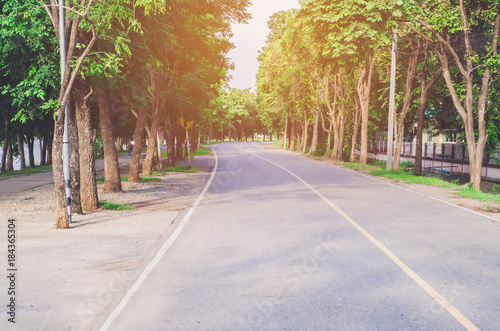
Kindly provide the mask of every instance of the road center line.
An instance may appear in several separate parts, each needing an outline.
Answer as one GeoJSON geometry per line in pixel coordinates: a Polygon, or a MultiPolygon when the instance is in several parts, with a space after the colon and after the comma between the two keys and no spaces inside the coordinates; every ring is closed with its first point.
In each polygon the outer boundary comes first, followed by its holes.
{"type": "Polygon", "coordinates": [[[187,223],[206,193],[214,178],[218,167],[218,159],[214,146],[213,151],[215,158],[215,165],[211,175],[203,190],[177,227],[155,256],[146,267],[142,273],[135,282],[109,316],[99,331],[106,331],[110,327],[112,323],[121,312],[133,296],[138,290],[148,276],[175,241],[187,223]]]}
{"type": "Polygon", "coordinates": [[[259,158],[280,168],[293,176],[301,182],[308,188],[328,204],[346,220],[360,232],[385,254],[401,269],[446,310],[460,323],[468,330],[481,330],[473,323],[455,307],[433,288],[415,272],[400,259],[390,250],[380,242],[361,226],[338,207],[313,187],[297,175],[284,167],[276,163],[254,153],[251,153],[259,158]]]}

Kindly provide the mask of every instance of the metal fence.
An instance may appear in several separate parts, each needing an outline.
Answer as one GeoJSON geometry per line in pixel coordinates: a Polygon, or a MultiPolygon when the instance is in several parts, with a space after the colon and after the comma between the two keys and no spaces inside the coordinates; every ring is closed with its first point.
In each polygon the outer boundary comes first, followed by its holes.
{"type": "MultiPolygon", "coordinates": [[[[439,172],[448,174],[467,175],[470,173],[468,149],[463,145],[454,143],[424,143],[422,148],[423,166],[429,172],[439,172]]],[[[487,177],[500,180],[500,150],[499,148],[485,151],[483,159],[483,177],[487,177]]],[[[369,158],[375,159],[383,161],[387,159],[387,141],[369,141],[368,146],[369,158]]],[[[416,144],[412,142],[403,142],[401,150],[401,161],[409,161],[415,158],[416,144]]],[[[358,143],[357,148],[358,155],[360,147],[358,143]]]]}

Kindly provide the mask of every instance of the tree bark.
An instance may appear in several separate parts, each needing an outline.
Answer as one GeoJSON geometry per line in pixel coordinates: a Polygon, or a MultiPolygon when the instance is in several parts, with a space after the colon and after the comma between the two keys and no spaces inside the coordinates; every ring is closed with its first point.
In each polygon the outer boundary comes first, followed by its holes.
{"type": "Polygon", "coordinates": [[[45,135],[40,141],[40,147],[41,147],[40,151],[41,159],[40,165],[46,165],[47,155],[47,151],[48,139],[45,135]]]}
{"type": "Polygon", "coordinates": [[[7,144],[6,166],[6,171],[12,171],[14,170],[13,165],[13,159],[12,140],[12,133],[9,129],[8,139],[3,143],[7,144]]]}
{"type": "Polygon", "coordinates": [[[166,129],[164,130],[167,143],[167,167],[174,167],[175,165],[175,138],[170,128],[169,127],[169,123],[166,123],[166,129]]]}
{"type": "MultiPolygon", "coordinates": [[[[178,160],[182,160],[183,158],[183,143],[182,143],[185,139],[183,135],[183,129],[177,129],[176,132],[176,159],[178,160]]],[[[223,142],[224,138],[223,133],[221,142],[223,142]]]]}
{"type": "Polygon", "coordinates": [[[59,111],[56,119],[54,125],[53,147],[52,151],[53,169],[54,184],[56,201],[56,229],[69,229],[69,221],[66,203],[66,197],[65,192],[66,188],[63,171],[62,144],[64,129],[64,119],[65,117],[64,106],[59,111]]]}
{"type": "Polygon", "coordinates": [[[148,106],[142,106],[138,113],[134,134],[133,136],[134,144],[132,151],[131,159],[129,169],[129,175],[128,182],[139,182],[140,158],[142,151],[143,144],[144,140],[144,135],[145,127],[147,120],[147,112],[148,106]]]}
{"type": "Polygon", "coordinates": [[[34,147],[34,137],[29,135],[27,135],[28,154],[29,162],[29,167],[31,168],[35,167],[34,147]]]}
{"type": "Polygon", "coordinates": [[[75,110],[78,128],[78,139],[80,151],[80,187],[82,208],[91,211],[96,210],[100,207],[99,203],[96,179],[95,160],[93,148],[94,142],[94,138],[91,117],[91,111],[89,105],[89,99],[93,91],[89,83],[84,80],[79,80],[75,87],[75,110]]]}
{"type": "Polygon", "coordinates": [[[315,114],[315,121],[313,131],[311,146],[309,155],[310,154],[312,154],[316,152],[318,143],[319,125],[320,114],[321,108],[320,110],[321,104],[321,97],[322,93],[320,89],[319,93],[318,98],[318,108],[315,114]]]}
{"type": "Polygon", "coordinates": [[[46,165],[51,165],[52,163],[52,144],[53,140],[51,135],[47,135],[47,154],[46,165]]]}
{"type": "Polygon", "coordinates": [[[362,164],[367,164],[368,140],[368,132],[369,110],[369,106],[371,87],[372,75],[374,70],[375,64],[375,56],[369,56],[369,68],[364,67],[360,68],[360,72],[357,89],[358,94],[360,103],[361,111],[361,145],[360,158],[359,162],[362,164]]]}
{"type": "Polygon", "coordinates": [[[291,131],[290,134],[288,150],[295,151],[296,146],[297,132],[297,125],[294,119],[292,119],[291,131]]]}
{"type": "Polygon", "coordinates": [[[70,169],[71,187],[71,191],[72,213],[83,215],[83,212],[81,203],[80,180],[80,154],[78,136],[78,129],[74,117],[74,105],[71,101],[68,108],[69,124],[68,122],[69,128],[70,154],[70,169]]]}
{"type": "Polygon", "coordinates": [[[307,150],[308,134],[309,125],[308,120],[306,115],[304,115],[304,120],[303,135],[301,148],[300,152],[302,153],[306,153],[307,150]]]}
{"type": "Polygon", "coordinates": [[[155,114],[157,110],[154,110],[153,114],[153,121],[151,126],[151,130],[150,134],[148,138],[148,144],[145,161],[144,162],[142,173],[143,176],[151,176],[153,169],[153,164],[156,147],[157,139],[157,134],[159,127],[160,121],[159,114],[155,114]]]}
{"type": "Polygon", "coordinates": [[[19,134],[17,137],[17,141],[20,157],[20,162],[21,170],[25,168],[26,166],[25,154],[24,149],[24,144],[22,135],[19,134]]]}
{"type": "Polygon", "coordinates": [[[350,162],[352,163],[356,161],[356,147],[358,136],[359,125],[361,120],[361,110],[359,98],[354,97],[356,109],[354,123],[354,127],[353,132],[351,149],[350,162]]]}
{"type": "Polygon", "coordinates": [[[105,163],[105,175],[104,192],[122,192],[118,156],[115,145],[114,129],[111,114],[110,103],[109,88],[106,81],[103,87],[97,94],[97,96],[99,107],[99,119],[103,144],[105,163]]]}
{"type": "Polygon", "coordinates": [[[7,167],[6,168],[7,157],[8,145],[10,133],[10,122],[7,118],[4,122],[5,126],[4,142],[3,147],[2,159],[1,166],[1,171],[4,172],[6,171],[7,167]]]}

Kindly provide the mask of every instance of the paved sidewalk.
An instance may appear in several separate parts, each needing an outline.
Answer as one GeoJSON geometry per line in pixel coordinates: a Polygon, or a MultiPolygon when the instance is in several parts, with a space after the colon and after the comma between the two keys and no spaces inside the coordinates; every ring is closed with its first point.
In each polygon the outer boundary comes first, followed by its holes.
{"type": "MultiPolygon", "coordinates": [[[[0,330],[94,330],[106,317],[108,312],[149,262],[178,225],[186,210],[184,206],[190,206],[197,197],[210,173],[198,177],[200,191],[184,197],[182,208],[171,205],[125,211],[99,211],[73,216],[73,223],[70,230],[55,230],[54,225],[54,214],[37,212],[14,213],[0,211],[0,243],[6,244],[0,250],[0,265],[4,266],[0,280],[0,330]],[[15,227],[15,249],[12,253],[7,250],[7,234],[12,228],[13,223],[15,227]],[[8,321],[10,308],[6,306],[15,298],[15,325],[8,321]],[[9,256],[13,253],[15,257],[13,266],[9,266],[9,256]],[[8,278],[11,268],[15,268],[13,280],[8,278]],[[9,288],[14,288],[15,294],[8,294],[9,288]]],[[[0,181],[1,198],[26,196],[33,190],[52,185],[52,172],[13,178],[0,181]]],[[[96,167],[98,173],[103,170],[103,160],[97,160],[96,167]]],[[[120,156],[120,163],[127,163],[130,156],[120,156]]]]}

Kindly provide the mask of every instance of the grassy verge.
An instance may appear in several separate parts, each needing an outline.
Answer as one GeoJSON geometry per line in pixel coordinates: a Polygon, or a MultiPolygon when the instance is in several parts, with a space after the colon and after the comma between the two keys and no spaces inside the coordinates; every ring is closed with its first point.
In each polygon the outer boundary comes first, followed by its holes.
{"type": "Polygon", "coordinates": [[[52,165],[47,165],[49,166],[37,166],[33,168],[25,168],[21,170],[8,171],[0,173],[0,177],[20,176],[34,174],[43,172],[47,172],[52,170],[52,165]]]}
{"type": "MultiPolygon", "coordinates": [[[[453,182],[446,181],[440,178],[434,177],[415,176],[411,171],[389,171],[385,170],[385,163],[380,162],[376,162],[373,164],[343,163],[344,166],[355,170],[363,171],[372,175],[391,179],[397,182],[403,182],[413,184],[419,184],[423,185],[441,187],[441,188],[450,189],[452,193],[464,198],[468,198],[487,203],[491,203],[500,204],[500,195],[482,192],[475,190],[470,187],[463,187],[452,181],[453,182]]],[[[484,210],[488,212],[491,207],[489,205],[485,205],[484,210]]],[[[405,168],[407,167],[402,164],[401,168],[405,168]]]]}
{"type": "Polygon", "coordinates": [[[169,167],[164,169],[164,173],[174,172],[191,173],[196,172],[200,170],[198,167],[191,167],[191,169],[188,168],[188,166],[178,165],[174,167],[169,167]]]}
{"type": "Polygon", "coordinates": [[[101,208],[111,210],[115,210],[119,211],[124,210],[130,210],[134,208],[128,205],[118,204],[111,203],[106,201],[100,201],[100,204],[101,208]]]}
{"type": "Polygon", "coordinates": [[[402,171],[389,171],[382,169],[378,169],[369,171],[370,174],[376,176],[383,177],[391,179],[395,181],[401,181],[406,183],[415,184],[419,184],[431,186],[436,186],[444,188],[459,188],[456,184],[448,182],[439,178],[434,177],[430,177],[416,176],[408,172],[402,171]]]}
{"type": "Polygon", "coordinates": [[[212,152],[211,151],[210,149],[203,148],[199,148],[201,149],[196,150],[194,154],[192,155],[197,156],[204,155],[208,155],[212,152]]]}
{"type": "MultiPolygon", "coordinates": [[[[191,152],[191,157],[203,155],[208,155],[211,153],[211,149],[201,148],[192,153],[191,152]]],[[[162,151],[162,158],[166,158],[168,155],[167,156],[167,151],[162,151]]],[[[186,159],[187,159],[186,155],[185,154],[185,149],[183,149],[183,158],[186,159]]]]}
{"type": "MultiPolygon", "coordinates": [[[[146,182],[161,181],[161,179],[160,178],[150,177],[139,177],[139,181],[142,182],[146,182]]],[[[104,177],[100,177],[96,179],[96,181],[99,185],[100,184],[104,183],[104,177]]],[[[128,176],[123,176],[125,177],[121,177],[121,181],[124,182],[124,181],[128,181],[128,176]]]]}
{"type": "Polygon", "coordinates": [[[496,204],[500,204],[500,195],[493,194],[481,192],[468,187],[464,188],[462,188],[464,187],[460,188],[455,192],[454,193],[460,196],[465,198],[469,198],[477,200],[484,202],[491,202],[496,204]]]}

